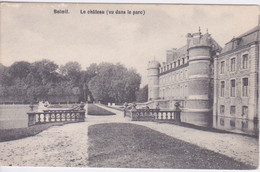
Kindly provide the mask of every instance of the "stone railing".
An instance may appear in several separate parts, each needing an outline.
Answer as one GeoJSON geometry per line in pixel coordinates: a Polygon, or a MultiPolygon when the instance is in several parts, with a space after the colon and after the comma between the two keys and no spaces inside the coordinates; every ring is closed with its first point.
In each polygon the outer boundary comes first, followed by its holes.
{"type": "Polygon", "coordinates": [[[72,122],[84,122],[85,120],[85,110],[83,109],[84,106],[83,104],[83,107],[81,105],[79,110],[49,110],[41,112],[33,112],[35,111],[29,112],[27,113],[28,117],[28,126],[33,126],[33,125],[49,123],[60,122],[67,122],[65,123],[72,122]]]}
{"type": "Polygon", "coordinates": [[[145,121],[164,120],[170,120],[178,122],[181,122],[181,117],[180,119],[181,111],[179,108],[179,104],[176,104],[175,107],[176,107],[175,110],[160,110],[159,108],[153,109],[148,109],[150,108],[144,109],[136,109],[133,105],[130,109],[126,108],[124,110],[124,117],[130,117],[132,121],[145,121]]]}

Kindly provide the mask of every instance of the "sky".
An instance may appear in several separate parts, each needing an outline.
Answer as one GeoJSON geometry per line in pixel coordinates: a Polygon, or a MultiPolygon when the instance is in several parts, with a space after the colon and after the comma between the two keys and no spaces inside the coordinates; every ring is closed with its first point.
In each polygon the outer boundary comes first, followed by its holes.
{"type": "Polygon", "coordinates": [[[52,60],[59,65],[63,65],[70,61],[78,61],[84,70],[92,63],[99,63],[103,62],[120,63],[124,64],[127,68],[135,68],[142,77],[142,86],[147,83],[147,67],[148,61],[155,59],[161,62],[166,61],[166,49],[179,48],[185,45],[187,33],[193,33],[198,32],[199,26],[204,34],[207,29],[212,36],[222,47],[235,36],[236,37],[257,25],[259,12],[259,6],[219,5],[185,5],[119,4],[95,4],[29,3],[1,3],[0,47],[0,61],[3,65],[8,66],[15,62],[24,60],[30,62],[46,59],[52,60]],[[144,11],[145,15],[119,14],[108,15],[94,14],[80,14],[80,10],[95,10],[114,11],[118,10],[123,11],[144,11]],[[70,14],[54,14],[54,9],[68,9],[70,14]]]}

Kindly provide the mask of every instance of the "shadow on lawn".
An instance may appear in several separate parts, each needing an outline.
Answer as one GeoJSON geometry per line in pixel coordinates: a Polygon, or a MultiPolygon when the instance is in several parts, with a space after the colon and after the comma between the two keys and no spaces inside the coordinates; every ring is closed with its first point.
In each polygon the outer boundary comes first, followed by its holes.
{"type": "Polygon", "coordinates": [[[111,123],[107,124],[98,124],[90,126],[88,130],[89,142],[89,147],[88,151],[89,155],[89,167],[110,167],[114,168],[118,167],[125,168],[161,168],[184,169],[254,169],[257,168],[237,161],[229,157],[200,147],[177,139],[171,137],[143,126],[132,124],[111,123]]]}

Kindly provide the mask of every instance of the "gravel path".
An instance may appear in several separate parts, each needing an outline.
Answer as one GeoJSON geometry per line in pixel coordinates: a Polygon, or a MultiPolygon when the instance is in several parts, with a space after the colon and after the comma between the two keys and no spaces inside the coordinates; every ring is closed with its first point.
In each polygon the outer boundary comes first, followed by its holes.
{"type": "MultiPolygon", "coordinates": [[[[17,140],[0,143],[0,166],[7,166],[11,165],[15,166],[53,166],[66,167],[64,166],[73,167],[87,167],[88,153],[87,154],[88,144],[88,126],[101,123],[119,122],[120,123],[130,122],[129,118],[123,118],[123,112],[101,106],[101,107],[116,113],[118,115],[110,116],[86,116],[86,122],[69,124],[62,126],[51,127],[35,136],[17,140]]],[[[142,125],[181,140],[185,141],[227,156],[234,158],[234,159],[254,166],[258,166],[258,156],[259,152],[257,139],[250,137],[233,134],[214,133],[168,124],[163,124],[152,122],[131,122],[135,124],[142,125]]]]}
{"type": "Polygon", "coordinates": [[[87,155],[88,142],[87,138],[88,130],[88,126],[87,122],[81,123],[67,124],[63,126],[58,126],[52,127],[42,132],[35,136],[13,141],[4,142],[0,143],[0,164],[3,166],[54,166],[52,167],[58,166],[60,167],[65,166],[72,167],[79,166],[86,167],[87,165],[88,153],[87,155]]]}

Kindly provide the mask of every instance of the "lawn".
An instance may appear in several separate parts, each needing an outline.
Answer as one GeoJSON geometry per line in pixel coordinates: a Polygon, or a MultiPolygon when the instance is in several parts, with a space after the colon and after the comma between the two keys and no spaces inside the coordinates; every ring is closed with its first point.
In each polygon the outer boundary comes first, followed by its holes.
{"type": "Polygon", "coordinates": [[[99,116],[112,115],[116,115],[116,114],[106,110],[97,106],[93,104],[88,104],[88,115],[95,115],[99,116]]]}
{"type": "Polygon", "coordinates": [[[4,129],[0,130],[0,142],[6,141],[15,140],[31,136],[33,136],[53,126],[59,126],[65,124],[63,123],[51,123],[47,124],[42,124],[29,127],[25,128],[9,129],[4,129]]]}
{"type": "Polygon", "coordinates": [[[88,151],[89,155],[89,167],[109,167],[116,168],[114,167],[129,168],[162,168],[185,169],[254,169],[256,168],[234,160],[228,157],[199,147],[180,140],[176,139],[143,126],[132,124],[111,123],[107,124],[98,124],[90,126],[88,130],[89,142],[89,147],[88,151]]]}

